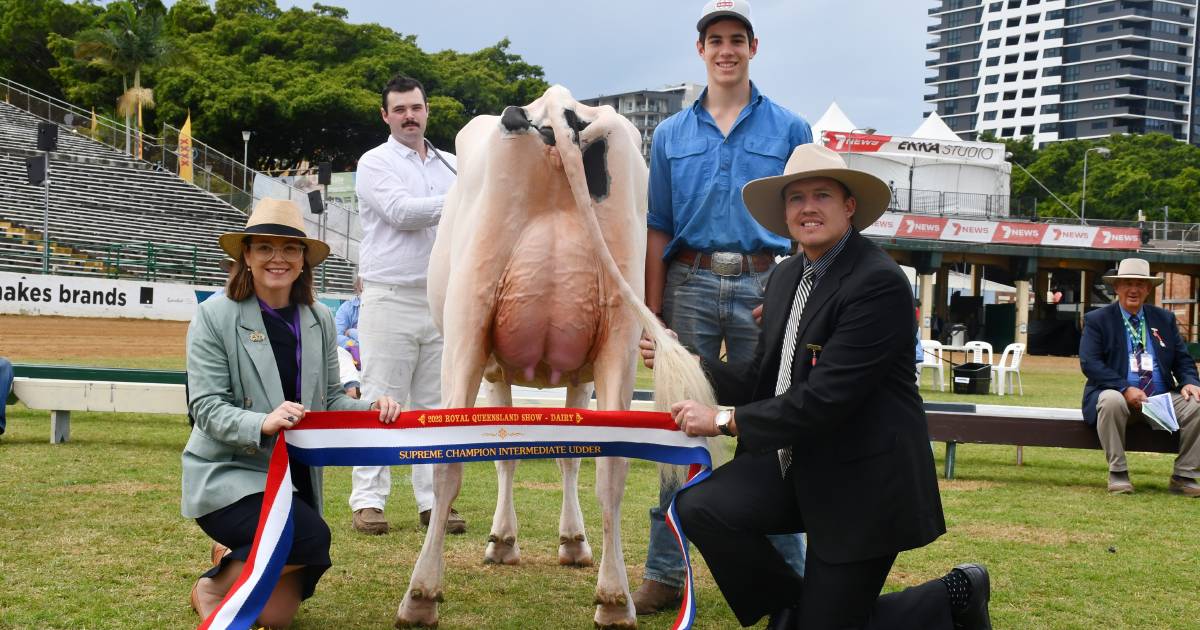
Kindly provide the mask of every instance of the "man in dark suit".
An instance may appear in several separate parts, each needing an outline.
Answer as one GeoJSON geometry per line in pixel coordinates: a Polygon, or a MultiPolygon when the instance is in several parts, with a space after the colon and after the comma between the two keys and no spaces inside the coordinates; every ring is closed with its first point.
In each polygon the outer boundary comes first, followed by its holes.
{"type": "MultiPolygon", "coordinates": [[[[839,154],[817,145],[803,145],[794,151],[781,176],[751,181],[743,191],[747,208],[765,228],[798,241],[801,253],[779,264],[766,290],[761,334],[752,363],[735,366],[703,361],[724,407],[714,409],[689,400],[673,404],[672,413],[688,435],[737,435],[739,454],[705,481],[679,493],[675,504],[684,532],[701,552],[738,620],[746,627],[771,614],[770,628],[988,628],[989,574],[978,564],[960,565],[942,578],[896,593],[878,596],[898,551],[925,546],[945,531],[924,413],[912,374],[914,325],[911,289],[902,271],[880,248],[858,233],[882,214],[891,196],[886,184],[869,174],[847,168],[839,154]],[[768,542],[766,535],[807,531],[809,546],[805,577],[797,576],[768,542]]],[[[643,357],[652,365],[653,342],[643,341],[643,357]]]]}
{"type": "Polygon", "coordinates": [[[1129,476],[1125,453],[1125,433],[1128,422],[1146,422],[1140,408],[1150,395],[1169,393],[1179,425],[1180,449],[1168,487],[1171,493],[1200,498],[1200,471],[1200,385],[1195,362],[1188,353],[1172,312],[1145,303],[1154,287],[1162,283],[1162,278],[1151,275],[1148,262],[1137,257],[1121,260],[1116,273],[1104,276],[1117,295],[1117,301],[1086,315],[1079,351],[1081,368],[1087,379],[1083,396],[1083,413],[1085,421],[1096,428],[1108,461],[1108,492],[1115,494],[1132,493],[1134,489],[1129,476]]]}

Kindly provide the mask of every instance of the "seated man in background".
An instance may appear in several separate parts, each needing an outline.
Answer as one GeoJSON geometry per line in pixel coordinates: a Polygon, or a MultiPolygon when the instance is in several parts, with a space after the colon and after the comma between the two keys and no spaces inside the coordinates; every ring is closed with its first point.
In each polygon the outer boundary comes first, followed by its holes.
{"type": "Polygon", "coordinates": [[[1115,494],[1133,493],[1133,489],[1124,452],[1127,423],[1147,421],[1141,410],[1142,404],[1152,395],[1169,393],[1180,427],[1180,452],[1168,485],[1170,492],[1200,498],[1200,471],[1200,382],[1196,367],[1179,332],[1175,316],[1172,312],[1146,303],[1154,288],[1164,279],[1150,274],[1149,262],[1138,258],[1128,258],[1121,261],[1115,274],[1105,275],[1104,280],[1116,291],[1116,302],[1087,314],[1079,349],[1079,359],[1086,381],[1082,403],[1084,420],[1096,428],[1108,462],[1108,492],[1115,494]]]}
{"type": "Polygon", "coordinates": [[[342,303],[336,311],[335,322],[337,333],[338,346],[349,352],[356,368],[361,369],[361,361],[358,334],[358,323],[361,300],[362,283],[361,278],[356,277],[354,284],[355,297],[342,303]]]}

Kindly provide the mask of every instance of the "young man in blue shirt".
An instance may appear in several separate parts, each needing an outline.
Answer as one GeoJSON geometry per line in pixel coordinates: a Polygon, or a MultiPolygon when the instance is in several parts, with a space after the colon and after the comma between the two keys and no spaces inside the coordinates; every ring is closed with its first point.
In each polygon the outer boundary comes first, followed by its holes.
{"type": "MultiPolygon", "coordinates": [[[[780,174],[794,147],[812,141],[810,126],[802,118],[763,96],[749,79],[749,65],[757,50],[749,4],[744,0],[711,0],[704,6],[697,28],[696,50],[706,66],[707,86],[695,103],[661,123],[655,130],[651,152],[646,273],[646,303],[679,337],[680,341],[706,360],[720,360],[722,346],[729,362],[749,362],[759,335],[752,311],[761,304],[768,276],[775,265],[775,257],[789,253],[790,241],[761,227],[744,208],[741,188],[752,179],[780,174]]],[[[632,596],[638,615],[676,606],[679,601],[684,574],[683,561],[663,516],[678,485],[666,480],[660,483],[660,506],[651,509],[651,533],[643,583],[632,596]]],[[[804,544],[798,534],[774,537],[773,541],[797,573],[803,573],[804,544]]]]}

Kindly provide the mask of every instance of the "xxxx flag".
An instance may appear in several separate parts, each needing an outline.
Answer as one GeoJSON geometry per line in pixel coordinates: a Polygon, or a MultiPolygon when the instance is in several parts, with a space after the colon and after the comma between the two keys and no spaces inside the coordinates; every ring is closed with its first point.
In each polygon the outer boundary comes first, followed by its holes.
{"type": "Polygon", "coordinates": [[[189,182],[193,182],[192,140],[192,136],[190,116],[190,111],[186,120],[179,134],[178,145],[178,173],[179,177],[189,182]]]}

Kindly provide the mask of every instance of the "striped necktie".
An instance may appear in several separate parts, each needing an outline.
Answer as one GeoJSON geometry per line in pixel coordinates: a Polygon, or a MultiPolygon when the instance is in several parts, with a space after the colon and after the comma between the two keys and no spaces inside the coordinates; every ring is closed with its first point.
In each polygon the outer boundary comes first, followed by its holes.
{"type": "MultiPolygon", "coordinates": [[[[798,326],[808,297],[814,285],[815,265],[807,264],[804,268],[801,280],[797,288],[785,330],[785,334],[782,346],[780,364],[775,392],[776,396],[782,395],[790,388],[792,367],[797,340],[798,326]]],[[[792,448],[788,446],[778,450],[778,457],[782,476],[785,476],[792,462],[792,448]]]]}

